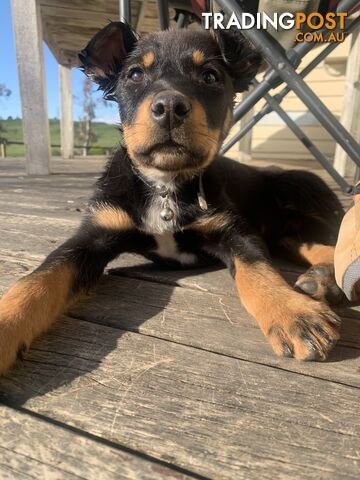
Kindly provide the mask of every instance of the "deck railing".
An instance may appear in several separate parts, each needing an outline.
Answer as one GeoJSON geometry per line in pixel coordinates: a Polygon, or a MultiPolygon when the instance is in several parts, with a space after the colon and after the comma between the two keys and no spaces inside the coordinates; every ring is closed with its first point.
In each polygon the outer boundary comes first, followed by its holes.
{"type": "MultiPolygon", "coordinates": [[[[96,149],[103,151],[105,155],[109,155],[111,151],[114,147],[93,145],[88,146],[78,145],[74,145],[74,150],[80,150],[86,154],[82,156],[88,155],[90,150],[96,149]]],[[[2,139],[0,142],[0,158],[6,158],[7,154],[7,145],[25,145],[24,142],[7,140],[2,139]]],[[[50,144],[51,148],[61,148],[61,144],[50,144]]]]}

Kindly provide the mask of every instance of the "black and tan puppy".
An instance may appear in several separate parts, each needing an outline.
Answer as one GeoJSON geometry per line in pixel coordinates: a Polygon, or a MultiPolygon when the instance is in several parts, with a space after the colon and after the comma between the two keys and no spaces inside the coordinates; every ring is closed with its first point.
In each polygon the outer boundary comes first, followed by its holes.
{"type": "Polygon", "coordinates": [[[231,269],[242,303],[256,319],[277,354],[294,357],[299,360],[324,359],[339,337],[340,320],[328,306],[329,301],[338,301],[340,294],[333,280],[333,247],[342,214],[341,206],[335,196],[319,178],[306,172],[251,168],[218,156],[219,147],[231,127],[234,94],[247,88],[258,67],[259,57],[244,40],[228,32],[221,32],[218,37],[202,31],[175,30],[152,34],[140,41],[126,24],[118,22],[110,24],[96,35],[80,55],[84,70],[104,91],[107,98],[116,99],[119,105],[125,145],[115,153],[98,183],[84,219],[77,233],[51,254],[37,270],[14,285],[0,302],[0,372],[5,372],[36,336],[47,329],[81,291],[87,291],[101,275],[107,263],[123,252],[136,252],[156,261],[179,267],[188,267],[221,260],[231,269]],[[294,259],[309,264],[310,270],[297,281],[297,291],[289,287],[272,265],[268,255],[275,249],[280,249],[294,259]]]}

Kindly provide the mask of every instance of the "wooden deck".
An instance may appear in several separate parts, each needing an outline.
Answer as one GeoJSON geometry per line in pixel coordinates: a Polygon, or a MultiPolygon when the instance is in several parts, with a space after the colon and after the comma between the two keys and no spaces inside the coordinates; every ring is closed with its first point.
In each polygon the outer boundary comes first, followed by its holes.
{"type": "MultiPolygon", "coordinates": [[[[171,272],[154,267],[139,257],[126,255],[111,266],[118,271],[104,275],[92,296],[76,307],[33,345],[28,357],[0,382],[0,479],[163,479],[204,478],[227,479],[358,479],[360,470],[360,315],[358,307],[343,307],[338,310],[343,319],[342,339],[326,363],[303,363],[275,356],[257,326],[238,301],[230,276],[226,270],[171,272]]],[[[78,223],[92,184],[101,167],[101,160],[54,161],[56,174],[49,177],[25,177],[23,160],[0,160],[0,294],[18,278],[30,271],[57,245],[69,236],[78,223]]],[[[294,281],[299,270],[291,265],[281,264],[288,281],[294,281]]]]}

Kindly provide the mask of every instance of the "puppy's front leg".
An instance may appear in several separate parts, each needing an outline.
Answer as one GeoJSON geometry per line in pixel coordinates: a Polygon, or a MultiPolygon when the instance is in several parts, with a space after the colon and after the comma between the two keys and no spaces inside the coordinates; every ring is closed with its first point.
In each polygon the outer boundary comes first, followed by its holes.
{"type": "Polygon", "coordinates": [[[5,373],[15,360],[25,352],[36,337],[43,332],[63,313],[79,292],[89,289],[101,275],[107,263],[120,253],[126,250],[134,239],[135,232],[131,221],[124,212],[114,209],[103,209],[94,213],[86,219],[76,235],[68,240],[50,255],[39,268],[16,283],[4,296],[0,301],[0,374],[5,373]]]}
{"type": "Polygon", "coordinates": [[[204,235],[204,248],[212,254],[217,256],[227,264],[233,272],[237,288],[241,301],[247,310],[258,322],[261,329],[267,337],[276,353],[283,356],[292,356],[299,360],[325,359],[331,349],[339,338],[339,332],[340,320],[327,304],[316,301],[297,292],[291,288],[271,264],[264,244],[261,238],[255,234],[251,233],[242,219],[230,214],[223,214],[219,213],[199,220],[190,227],[204,235]]]}
{"type": "Polygon", "coordinates": [[[275,352],[282,356],[292,356],[299,360],[325,359],[339,337],[340,320],[337,316],[325,303],[319,302],[294,291],[271,265],[267,259],[260,256],[255,260],[251,262],[245,253],[234,256],[235,276],[236,286],[241,300],[247,311],[255,317],[260,327],[270,342],[275,352]]]}

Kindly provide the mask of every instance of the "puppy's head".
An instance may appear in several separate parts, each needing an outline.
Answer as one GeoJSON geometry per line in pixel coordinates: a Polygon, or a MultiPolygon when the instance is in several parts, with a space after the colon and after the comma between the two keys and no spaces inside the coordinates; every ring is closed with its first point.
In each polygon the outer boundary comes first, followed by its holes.
{"type": "Polygon", "coordinates": [[[115,99],[119,105],[126,146],[134,164],[143,168],[155,168],[162,171],[175,172],[203,169],[213,160],[232,124],[232,110],[235,93],[247,89],[260,64],[260,57],[238,32],[221,31],[213,35],[204,31],[172,30],[151,34],[139,40],[129,26],[120,22],[113,22],[96,34],[79,56],[85,72],[105,91],[105,98],[115,99]]]}

